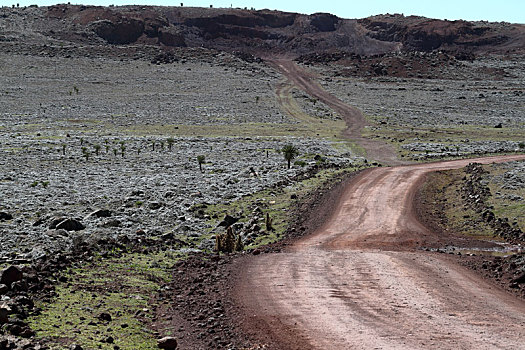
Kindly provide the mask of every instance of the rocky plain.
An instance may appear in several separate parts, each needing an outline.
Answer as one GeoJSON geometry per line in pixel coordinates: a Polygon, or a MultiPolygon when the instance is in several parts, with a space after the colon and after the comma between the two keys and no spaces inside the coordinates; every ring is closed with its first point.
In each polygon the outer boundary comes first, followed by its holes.
{"type": "MultiPolygon", "coordinates": [[[[345,122],[329,106],[294,87],[288,97],[299,112],[287,115],[276,95],[277,86],[291,82],[264,60],[273,57],[289,57],[313,73],[323,88],[346,103],[361,110],[369,121],[362,135],[392,144],[403,161],[414,162],[525,151],[524,63],[523,24],[441,21],[387,14],[362,20],[344,20],[328,14],[300,15],[264,10],[54,5],[54,7],[0,8],[0,264],[4,269],[0,286],[0,348],[135,348],[120,339],[136,333],[123,334],[108,330],[107,322],[117,322],[96,310],[99,328],[105,330],[94,334],[75,326],[78,331],[64,337],[50,334],[38,319],[76,278],[69,268],[101,269],[96,261],[121,257],[127,251],[152,253],[156,266],[173,257],[164,268],[168,275],[185,267],[195,271],[174,279],[189,286],[169,286],[169,276],[143,299],[159,302],[169,288],[182,289],[197,309],[179,310],[181,315],[166,323],[175,330],[151,325],[156,321],[138,313],[140,336],[147,339],[139,348],[174,348],[174,343],[155,342],[166,334],[177,335],[180,344],[193,348],[257,348],[239,331],[227,332],[223,306],[209,295],[196,301],[192,282],[213,294],[213,287],[224,281],[213,277],[209,287],[202,287],[204,277],[194,276],[201,262],[176,262],[189,254],[206,257],[215,256],[216,236],[230,226],[221,222],[233,220],[248,252],[262,252],[261,243],[273,242],[291,232],[286,221],[276,237],[264,216],[269,210],[302,214],[286,206],[299,205],[289,201],[303,184],[326,173],[375,165],[365,152],[343,136],[345,122]],[[289,170],[281,149],[292,144],[299,152],[289,170]],[[207,307],[218,312],[204,327],[198,309],[207,307]],[[240,209],[237,203],[252,197],[250,209],[240,209]]],[[[501,218],[524,230],[525,162],[516,162],[487,169],[483,183],[490,183],[495,199],[488,204],[501,218]]],[[[523,281],[515,279],[525,273],[525,263],[514,263],[509,278],[514,289],[523,289],[523,281]]],[[[321,183],[310,184],[305,198],[314,196],[321,183]]],[[[510,242],[519,247],[525,239],[518,231],[510,242]]],[[[140,311],[163,307],[140,304],[140,311]]]]}

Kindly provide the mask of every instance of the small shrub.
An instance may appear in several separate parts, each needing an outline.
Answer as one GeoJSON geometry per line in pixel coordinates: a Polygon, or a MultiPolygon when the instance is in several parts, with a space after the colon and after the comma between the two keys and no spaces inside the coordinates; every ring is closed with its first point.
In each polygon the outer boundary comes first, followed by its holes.
{"type": "Polygon", "coordinates": [[[200,155],[196,157],[198,158],[197,159],[199,166],[200,171],[202,172],[202,164],[206,163],[205,162],[205,157],[204,155],[200,155]]]}

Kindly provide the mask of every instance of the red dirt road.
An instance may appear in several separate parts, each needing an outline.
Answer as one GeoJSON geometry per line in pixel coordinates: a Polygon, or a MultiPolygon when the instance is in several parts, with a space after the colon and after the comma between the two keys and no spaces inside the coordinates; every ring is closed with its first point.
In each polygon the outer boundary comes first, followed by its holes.
{"type": "Polygon", "coordinates": [[[317,231],[297,242],[285,252],[254,257],[244,269],[239,279],[237,300],[259,330],[258,335],[261,341],[269,340],[274,348],[291,349],[525,349],[525,303],[504,292],[442,254],[414,250],[440,238],[419,223],[413,213],[412,203],[415,190],[425,174],[432,171],[462,167],[473,161],[487,163],[525,159],[523,154],[388,168],[376,168],[362,173],[347,186],[331,218],[317,231]]]}
{"type": "MultiPolygon", "coordinates": [[[[347,185],[330,218],[314,233],[296,242],[283,253],[257,256],[247,260],[241,271],[235,290],[237,303],[246,314],[247,329],[262,342],[278,349],[525,349],[525,303],[483,280],[480,276],[461,266],[448,256],[417,250],[417,247],[435,245],[448,239],[429,230],[417,220],[413,206],[415,193],[427,172],[464,167],[471,162],[491,163],[525,159],[525,154],[372,169],[363,172],[347,185]]],[[[399,164],[392,149],[377,142],[364,139],[359,134],[366,122],[361,113],[323,90],[308,72],[288,60],[272,60],[272,64],[299,88],[322,101],[344,117],[349,126],[347,135],[366,148],[368,157],[393,165],[399,164]]]]}

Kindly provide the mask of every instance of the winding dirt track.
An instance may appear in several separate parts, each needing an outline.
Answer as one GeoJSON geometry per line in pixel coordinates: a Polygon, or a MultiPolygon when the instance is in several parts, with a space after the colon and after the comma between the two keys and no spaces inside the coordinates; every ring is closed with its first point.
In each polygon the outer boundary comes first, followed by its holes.
{"type": "MultiPolygon", "coordinates": [[[[388,165],[394,165],[407,164],[397,159],[395,149],[389,145],[376,140],[367,139],[361,136],[361,130],[366,124],[366,120],[360,110],[346,104],[342,101],[322,88],[315,80],[316,77],[310,72],[305,70],[289,59],[268,59],[267,62],[281,72],[288,80],[291,83],[311,96],[317,98],[338,113],[345,121],[348,127],[344,134],[348,138],[356,142],[366,150],[367,158],[375,160],[388,165]]],[[[282,84],[277,90],[284,88],[282,84]]],[[[288,109],[284,106],[285,111],[288,109]]]]}
{"type": "MultiPolygon", "coordinates": [[[[262,255],[251,259],[238,280],[237,301],[258,328],[259,339],[271,339],[276,348],[289,349],[525,349],[525,303],[489,284],[470,271],[456,264],[454,260],[440,254],[418,251],[416,247],[430,244],[440,238],[417,221],[412,206],[414,193],[425,175],[432,171],[463,167],[473,161],[488,163],[525,159],[525,155],[515,155],[451,161],[428,164],[371,169],[362,173],[347,186],[331,218],[317,231],[297,242],[284,253],[262,255]]],[[[294,80],[302,89],[301,79],[300,75],[294,80]]],[[[322,94],[314,95],[328,104],[322,94]]]]}

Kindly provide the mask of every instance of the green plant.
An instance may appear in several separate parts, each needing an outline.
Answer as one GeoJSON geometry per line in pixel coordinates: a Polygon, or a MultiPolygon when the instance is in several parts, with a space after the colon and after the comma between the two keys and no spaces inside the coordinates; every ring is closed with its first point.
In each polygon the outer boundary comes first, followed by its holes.
{"type": "Polygon", "coordinates": [[[123,157],[125,156],[125,149],[126,151],[125,142],[123,141],[118,142],[120,143],[120,149],[122,158],[123,157]]]}
{"type": "Polygon", "coordinates": [[[291,161],[299,155],[299,151],[298,150],[295,146],[289,144],[284,146],[281,150],[285,159],[287,162],[287,168],[290,169],[291,165],[291,161]]]}
{"type": "Polygon", "coordinates": [[[305,161],[299,160],[297,161],[295,161],[294,164],[295,165],[302,167],[306,166],[307,163],[305,161]]]}
{"type": "Polygon", "coordinates": [[[167,139],[168,149],[170,152],[172,149],[172,147],[175,141],[173,137],[172,139],[171,137],[167,139]]]}
{"type": "Polygon", "coordinates": [[[216,237],[215,251],[220,252],[226,253],[230,253],[236,251],[242,251],[244,247],[242,240],[240,235],[236,235],[234,230],[232,226],[229,226],[226,232],[222,234],[217,234],[216,237]]]}
{"type": "Polygon", "coordinates": [[[37,181],[35,181],[29,185],[32,187],[36,187],[37,186],[39,182],[37,181]]]}
{"type": "Polygon", "coordinates": [[[525,142],[520,142],[518,145],[520,149],[525,149],[525,142]]]}
{"type": "Polygon", "coordinates": [[[197,159],[199,166],[200,171],[202,172],[202,164],[206,163],[205,162],[205,157],[204,155],[200,155],[196,157],[198,158],[197,159]]]}
{"type": "Polygon", "coordinates": [[[66,151],[66,144],[62,144],[62,154],[65,155],[66,151]]]}
{"type": "Polygon", "coordinates": [[[265,224],[267,232],[268,231],[274,231],[274,229],[272,225],[273,221],[274,220],[270,217],[269,213],[266,213],[265,224]]]}
{"type": "Polygon", "coordinates": [[[143,202],[139,200],[138,199],[135,203],[136,208],[137,207],[141,207],[143,204],[143,202]]]}
{"type": "Polygon", "coordinates": [[[49,181],[41,181],[42,186],[45,188],[47,188],[48,184],[49,186],[49,181]]]}
{"type": "Polygon", "coordinates": [[[114,147],[113,152],[114,156],[116,157],[118,152],[119,151],[115,148],[114,147]]]}
{"type": "Polygon", "coordinates": [[[100,155],[99,154],[99,152],[101,148],[101,146],[97,144],[98,145],[94,145],[94,148],[96,156],[100,155]]]}

